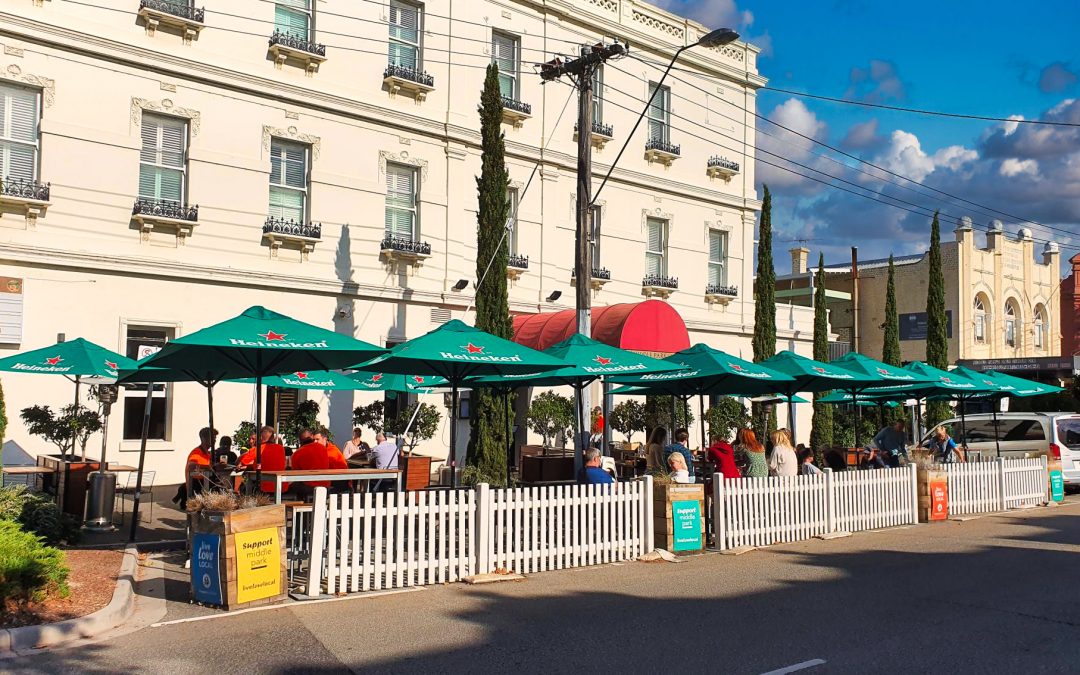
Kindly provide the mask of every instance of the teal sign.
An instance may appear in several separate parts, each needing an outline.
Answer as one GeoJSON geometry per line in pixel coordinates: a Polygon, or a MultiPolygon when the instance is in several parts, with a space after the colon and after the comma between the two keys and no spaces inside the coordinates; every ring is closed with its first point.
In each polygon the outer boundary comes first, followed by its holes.
{"type": "Polygon", "coordinates": [[[672,501],[673,537],[673,551],[685,551],[698,550],[703,549],[700,502],[696,500],[672,501]]]}
{"type": "Polygon", "coordinates": [[[194,533],[192,541],[191,580],[194,598],[198,602],[217,605],[223,604],[220,580],[219,559],[219,551],[221,540],[220,535],[201,533],[194,533]]]}
{"type": "Polygon", "coordinates": [[[1059,502],[1063,501],[1064,497],[1064,487],[1062,470],[1055,470],[1050,472],[1050,479],[1051,497],[1052,501],[1059,502]]]}

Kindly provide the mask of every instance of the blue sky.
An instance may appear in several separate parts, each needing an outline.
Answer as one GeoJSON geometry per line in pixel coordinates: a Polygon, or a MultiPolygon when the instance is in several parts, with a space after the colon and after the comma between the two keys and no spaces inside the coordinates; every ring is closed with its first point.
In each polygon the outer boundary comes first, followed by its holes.
{"type": "MultiPolygon", "coordinates": [[[[933,110],[1080,123],[1080,2],[1074,0],[1014,2],[953,0],[893,2],[862,0],[660,0],[657,4],[712,26],[732,26],[764,50],[757,66],[771,86],[814,94],[933,110]]],[[[996,216],[1010,233],[1024,226],[1033,229],[1038,253],[1049,239],[1062,243],[1063,260],[1080,250],[1080,129],[949,119],[832,103],[763,90],[758,96],[760,114],[905,177],[979,205],[966,204],[857,163],[761,121],[759,147],[874,190],[953,216],[971,215],[977,229],[985,229],[996,216]],[[837,162],[858,166],[872,176],[846,168],[837,162]],[[879,177],[910,188],[897,188],[879,177]]],[[[848,246],[858,244],[862,258],[921,252],[927,245],[929,218],[872,202],[758,163],[758,176],[773,190],[777,269],[786,273],[786,250],[800,240],[814,252],[824,251],[827,263],[849,259],[848,246]]],[[[951,237],[953,222],[943,222],[943,237],[951,237]]]]}

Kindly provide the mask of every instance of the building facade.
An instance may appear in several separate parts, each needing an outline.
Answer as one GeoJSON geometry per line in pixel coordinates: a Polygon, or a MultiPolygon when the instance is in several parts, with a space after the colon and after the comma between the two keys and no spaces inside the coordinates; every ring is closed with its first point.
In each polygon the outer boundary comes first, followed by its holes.
{"type": "MultiPolygon", "coordinates": [[[[507,160],[516,215],[508,236],[510,296],[515,315],[571,307],[575,211],[575,94],[567,82],[542,85],[534,65],[614,35],[630,43],[632,56],[603,66],[593,136],[596,183],[606,172],[675,49],[698,39],[707,28],[635,0],[430,2],[302,0],[231,0],[199,9],[183,0],[105,0],[93,4],[40,1],[8,4],[0,13],[3,185],[0,201],[0,271],[8,291],[0,331],[0,355],[80,336],[136,358],[151,353],[165,342],[258,305],[379,344],[394,345],[465,314],[475,276],[476,176],[480,170],[478,100],[488,62],[500,64],[507,160]]],[[[757,200],[753,164],[755,91],[766,82],[756,71],[757,48],[736,42],[725,47],[688,49],[661,92],[597,202],[594,231],[594,304],[603,305],[660,297],[677,309],[695,341],[747,356],[753,325],[752,266],[757,200]]],[[[176,384],[154,391],[149,466],[174,483],[205,419],[206,394],[198,385],[176,384]]],[[[9,420],[8,438],[37,453],[49,447],[23,430],[16,411],[33,403],[65,404],[72,388],[62,378],[3,374],[9,420]]],[[[143,391],[122,392],[110,422],[108,457],[130,464],[136,450],[143,391]]],[[[251,387],[225,383],[215,390],[215,416],[224,435],[253,414],[251,387]]],[[[320,400],[334,432],[345,434],[362,394],[308,394],[320,400]]],[[[802,350],[809,345],[809,316],[787,313],[778,320],[780,340],[802,350]]],[[[446,421],[433,443],[445,449],[449,434],[446,421]]]]}

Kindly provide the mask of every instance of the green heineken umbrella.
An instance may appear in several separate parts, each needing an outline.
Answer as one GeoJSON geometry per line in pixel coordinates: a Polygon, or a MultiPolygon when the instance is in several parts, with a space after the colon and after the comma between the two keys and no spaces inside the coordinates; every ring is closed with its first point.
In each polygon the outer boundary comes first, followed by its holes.
{"type": "MultiPolygon", "coordinates": [[[[937,376],[929,375],[884,363],[855,352],[849,352],[839,359],[832,362],[834,366],[845,369],[864,379],[862,382],[853,382],[842,388],[852,394],[857,395],[875,386],[873,380],[876,376],[879,385],[917,385],[930,384],[938,380],[937,376]]],[[[857,448],[860,444],[858,419],[860,415],[859,407],[856,407],[855,444],[857,448]]]]}
{"type": "Polygon", "coordinates": [[[993,400],[995,404],[991,406],[992,417],[995,430],[995,443],[998,455],[1000,458],[1000,440],[997,433],[997,402],[1006,397],[1027,397],[1059,392],[1063,388],[1009,375],[993,370],[982,372],[975,371],[966,367],[960,366],[951,372],[983,385],[992,391],[971,396],[972,399],[988,398],[993,400]]]}
{"type": "MultiPolygon", "coordinates": [[[[75,383],[75,411],[80,404],[80,384],[84,378],[96,380],[116,380],[119,368],[135,368],[135,361],[82,338],[77,338],[70,341],[61,342],[51,346],[14,355],[0,360],[0,371],[6,371],[38,374],[61,375],[75,383]]],[[[72,452],[74,452],[75,434],[72,436],[72,452]]]]}
{"type": "MultiPolygon", "coordinates": [[[[310,370],[264,377],[262,381],[263,386],[286,389],[321,390],[427,392],[430,388],[445,385],[445,379],[432,377],[375,374],[367,373],[356,373],[346,374],[338,371],[310,370]]],[[[254,384],[255,378],[245,378],[230,380],[237,383],[254,384]]]]}
{"type": "Polygon", "coordinates": [[[443,377],[428,375],[408,375],[388,373],[355,372],[343,376],[353,381],[352,389],[371,391],[385,391],[427,393],[434,388],[449,386],[448,381],[443,377]]]}
{"type": "MultiPolygon", "coordinates": [[[[451,410],[456,414],[458,406],[458,390],[469,377],[492,375],[512,375],[556,370],[567,365],[564,361],[472,327],[459,320],[451,320],[432,331],[395,347],[388,353],[352,367],[357,370],[378,373],[394,373],[408,375],[435,375],[446,379],[451,388],[451,410]]],[[[457,424],[450,423],[450,450],[448,456],[451,469],[451,484],[456,487],[456,456],[457,424]]]]}

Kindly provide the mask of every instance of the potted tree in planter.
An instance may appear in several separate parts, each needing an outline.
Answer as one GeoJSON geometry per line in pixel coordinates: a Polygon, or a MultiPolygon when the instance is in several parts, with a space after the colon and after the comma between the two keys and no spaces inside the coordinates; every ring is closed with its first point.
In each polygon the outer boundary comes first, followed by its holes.
{"type": "Polygon", "coordinates": [[[431,465],[431,456],[415,455],[413,451],[418,443],[432,439],[438,430],[441,419],[441,414],[436,406],[425,403],[414,403],[399,412],[394,420],[384,420],[383,427],[387,432],[401,439],[406,448],[399,459],[399,467],[403,470],[402,484],[406,490],[423,489],[430,483],[431,465]]]}
{"type": "Polygon", "coordinates": [[[711,407],[706,411],[704,416],[707,424],[710,438],[716,437],[724,439],[732,439],[739,428],[749,427],[750,417],[745,407],[739,400],[729,397],[723,397],[718,404],[711,407]]]}
{"type": "Polygon", "coordinates": [[[99,462],[85,462],[85,448],[90,436],[102,428],[101,416],[97,412],[80,405],[70,404],[55,412],[48,406],[35,405],[22,409],[20,415],[29,433],[39,436],[56,446],[60,453],[38,457],[38,464],[51,468],[57,473],[44,475],[43,488],[45,492],[55,495],[64,513],[72,515],[81,520],[84,516],[88,477],[90,473],[99,469],[99,462]],[[75,448],[81,445],[83,455],[82,462],[75,455],[75,448]]]}
{"type": "Polygon", "coordinates": [[[528,411],[527,420],[528,428],[543,438],[544,452],[543,456],[525,455],[521,457],[520,474],[522,483],[529,483],[574,480],[574,458],[565,451],[565,442],[574,424],[573,404],[570,399],[553,392],[547,391],[541,393],[532,400],[528,411]],[[557,453],[550,454],[548,450],[555,443],[558,438],[559,447],[557,453]]]}
{"type": "Polygon", "coordinates": [[[616,405],[612,410],[610,416],[610,422],[612,429],[626,436],[626,440],[622,447],[626,451],[633,451],[632,436],[634,432],[646,431],[646,413],[644,404],[635,400],[627,400],[616,405]]]}

